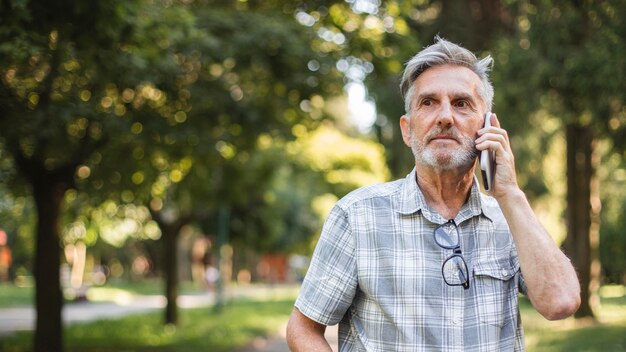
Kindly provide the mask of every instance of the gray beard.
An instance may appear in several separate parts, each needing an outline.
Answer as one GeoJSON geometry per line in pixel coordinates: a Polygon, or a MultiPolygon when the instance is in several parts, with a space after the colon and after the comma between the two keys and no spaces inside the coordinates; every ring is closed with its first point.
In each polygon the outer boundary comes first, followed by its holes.
{"type": "MultiPolygon", "coordinates": [[[[459,148],[449,152],[435,152],[432,148],[428,148],[422,141],[417,140],[413,134],[411,136],[411,148],[415,158],[416,164],[420,164],[444,171],[452,170],[471,167],[478,155],[478,151],[475,147],[475,143],[473,139],[457,135],[456,133],[451,133],[461,144],[459,148]]],[[[429,135],[434,135],[441,133],[441,129],[430,133],[429,135]]],[[[427,141],[431,138],[425,138],[427,141]]]]}

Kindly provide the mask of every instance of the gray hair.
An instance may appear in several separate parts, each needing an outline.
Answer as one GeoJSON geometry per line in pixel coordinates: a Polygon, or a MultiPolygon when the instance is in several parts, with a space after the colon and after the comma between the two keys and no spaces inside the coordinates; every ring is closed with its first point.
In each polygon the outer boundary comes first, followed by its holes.
{"type": "Polygon", "coordinates": [[[471,51],[437,36],[435,36],[435,43],[427,47],[418,53],[407,62],[400,85],[401,92],[405,105],[405,111],[408,113],[411,109],[411,101],[413,98],[415,88],[413,83],[424,71],[431,67],[440,65],[449,64],[462,66],[468,68],[478,75],[482,83],[482,89],[478,92],[487,107],[490,111],[493,105],[494,89],[492,84],[489,79],[489,72],[493,64],[493,58],[489,55],[484,58],[479,60],[471,51]]]}

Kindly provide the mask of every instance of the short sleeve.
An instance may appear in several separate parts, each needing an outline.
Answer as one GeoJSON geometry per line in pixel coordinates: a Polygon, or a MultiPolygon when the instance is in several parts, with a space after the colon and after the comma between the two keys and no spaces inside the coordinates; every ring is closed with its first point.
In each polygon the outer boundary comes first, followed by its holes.
{"type": "Polygon", "coordinates": [[[514,243],[513,242],[511,253],[512,266],[516,273],[516,277],[518,290],[522,295],[527,295],[528,290],[522,272],[518,254],[514,243]]]}
{"type": "Polygon", "coordinates": [[[336,205],[331,211],[323,227],[319,241],[314,251],[310,265],[295,305],[302,314],[319,323],[326,325],[334,325],[340,321],[352,303],[357,288],[357,276],[354,239],[347,214],[344,209],[336,205]]]}

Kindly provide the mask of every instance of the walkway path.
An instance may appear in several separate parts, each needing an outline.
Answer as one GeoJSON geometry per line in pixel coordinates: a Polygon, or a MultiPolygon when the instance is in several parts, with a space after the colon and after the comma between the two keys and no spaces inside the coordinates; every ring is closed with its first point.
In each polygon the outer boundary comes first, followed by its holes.
{"type": "MultiPolygon", "coordinates": [[[[113,302],[77,302],[63,305],[63,323],[67,325],[105,319],[117,319],[127,315],[147,312],[164,308],[166,302],[164,297],[156,295],[154,296],[135,296],[113,302]]],[[[19,331],[26,331],[34,329],[36,317],[34,307],[17,307],[0,309],[0,336],[4,336],[19,331]]],[[[214,298],[212,294],[203,294],[201,295],[188,295],[180,296],[178,302],[180,308],[190,308],[206,306],[213,304],[214,298]]]]}
{"type": "MultiPolygon", "coordinates": [[[[290,352],[286,340],[285,332],[286,322],[275,335],[268,338],[259,337],[254,340],[246,347],[240,350],[239,352],[290,352]]],[[[338,341],[337,338],[337,326],[332,326],[327,328],[325,336],[329,342],[334,351],[337,352],[338,341]]]]}
{"type": "MultiPolygon", "coordinates": [[[[65,304],[63,308],[63,320],[65,325],[81,323],[105,319],[118,319],[128,315],[148,312],[164,308],[166,302],[164,296],[134,296],[112,302],[80,302],[65,304]]],[[[33,330],[35,325],[35,311],[33,307],[0,308],[0,338],[16,332],[33,330]]],[[[238,352],[285,352],[289,351],[285,337],[286,320],[283,325],[276,333],[268,337],[257,337],[247,346],[243,348],[238,352]]],[[[210,306],[216,301],[212,293],[193,295],[179,295],[178,304],[180,308],[194,308],[210,306]]],[[[336,352],[337,342],[337,327],[328,327],[326,336],[336,352]]],[[[237,296],[243,295],[247,296],[256,294],[254,290],[246,293],[238,292],[237,296]]],[[[268,288],[260,288],[258,294],[267,294],[268,288]]]]}

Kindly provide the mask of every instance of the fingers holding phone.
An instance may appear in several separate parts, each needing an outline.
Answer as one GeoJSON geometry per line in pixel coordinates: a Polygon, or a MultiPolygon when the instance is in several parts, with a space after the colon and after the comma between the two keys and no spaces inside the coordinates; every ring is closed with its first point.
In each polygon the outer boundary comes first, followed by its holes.
{"type": "Polygon", "coordinates": [[[513,153],[511,149],[507,132],[501,128],[496,115],[488,111],[484,117],[484,127],[477,132],[479,136],[476,140],[476,147],[480,152],[480,166],[484,189],[496,197],[503,192],[509,187],[517,187],[513,153]]]}
{"type": "MultiPolygon", "coordinates": [[[[485,191],[490,192],[493,186],[495,169],[496,165],[493,153],[490,149],[483,149],[480,154],[480,166],[483,185],[485,191]]],[[[484,117],[484,121],[483,128],[488,130],[491,126],[491,112],[487,112],[484,117]]]]}

